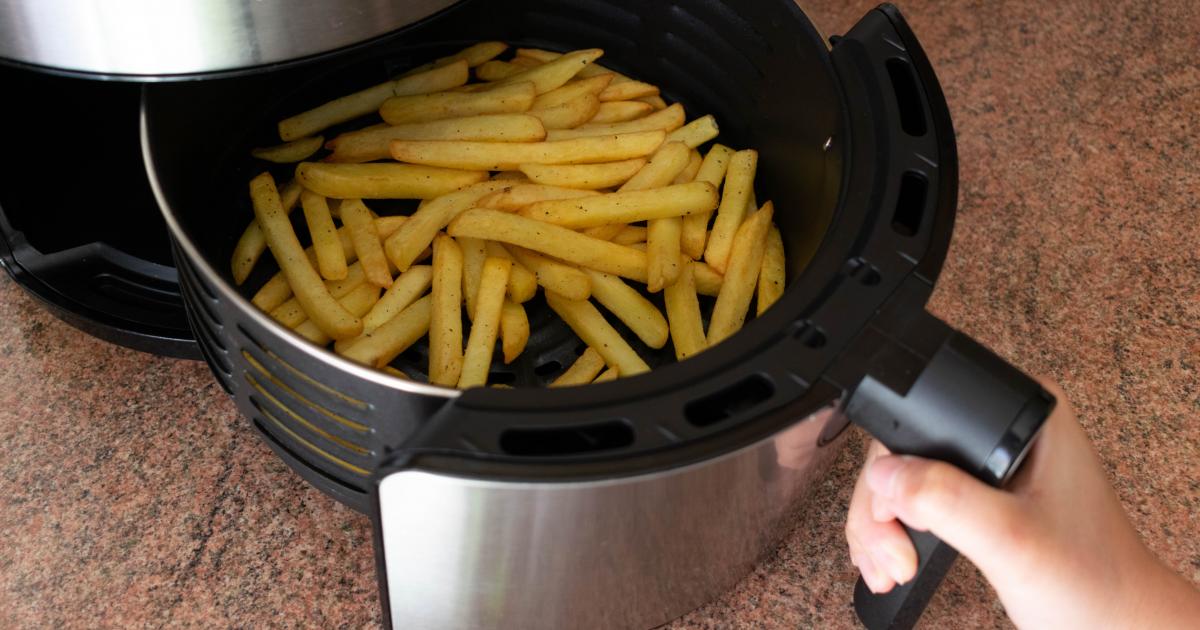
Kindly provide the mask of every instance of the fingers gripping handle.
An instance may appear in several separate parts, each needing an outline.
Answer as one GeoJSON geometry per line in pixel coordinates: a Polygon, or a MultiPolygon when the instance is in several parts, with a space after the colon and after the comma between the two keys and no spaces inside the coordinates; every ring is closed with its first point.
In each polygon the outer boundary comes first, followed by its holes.
{"type": "MultiPolygon", "coordinates": [[[[875,328],[866,342],[876,349],[869,373],[848,398],[846,415],[895,453],[946,461],[997,487],[1004,485],[1020,464],[1055,402],[1036,382],[987,349],[924,312],[891,334],[875,328]]],[[[919,532],[906,527],[918,554],[918,569],[915,579],[884,594],[872,594],[860,579],[855,591],[855,606],[860,619],[869,628],[912,628],[957,555],[957,551],[928,532],[919,532]]]]}

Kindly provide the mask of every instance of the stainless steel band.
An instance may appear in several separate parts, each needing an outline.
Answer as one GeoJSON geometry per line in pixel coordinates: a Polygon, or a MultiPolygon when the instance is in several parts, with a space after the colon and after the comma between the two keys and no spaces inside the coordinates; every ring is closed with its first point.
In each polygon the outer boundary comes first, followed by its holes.
{"type": "Polygon", "coordinates": [[[0,58],[72,72],[149,77],[219,72],[293,60],[359,43],[411,24],[455,4],[458,0],[0,0],[0,58]]]}

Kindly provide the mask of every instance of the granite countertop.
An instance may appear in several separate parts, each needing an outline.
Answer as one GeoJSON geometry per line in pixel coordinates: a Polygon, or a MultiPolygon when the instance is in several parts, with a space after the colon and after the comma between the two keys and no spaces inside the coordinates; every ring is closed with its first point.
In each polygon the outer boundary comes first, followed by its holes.
{"type": "MultiPolygon", "coordinates": [[[[931,309],[1032,373],[1050,375],[1064,385],[1135,524],[1149,546],[1175,569],[1200,584],[1200,131],[1200,4],[1185,0],[1091,2],[911,0],[902,4],[942,80],[956,124],[961,158],[961,207],[951,251],[931,309]]],[[[54,319],[0,273],[0,540],[0,627],[264,626],[369,627],[379,624],[379,611],[368,520],[307,486],[257,439],[201,363],[159,358],[99,342],[54,319]]],[[[862,439],[855,435],[790,535],[726,596],[674,623],[673,628],[854,627],[851,591],[854,575],[841,534],[852,479],[862,453],[862,439]]],[[[926,628],[1009,626],[992,592],[969,562],[959,562],[925,615],[926,628]]],[[[842,33],[875,4],[875,0],[807,0],[802,4],[824,33],[842,33]]]]}

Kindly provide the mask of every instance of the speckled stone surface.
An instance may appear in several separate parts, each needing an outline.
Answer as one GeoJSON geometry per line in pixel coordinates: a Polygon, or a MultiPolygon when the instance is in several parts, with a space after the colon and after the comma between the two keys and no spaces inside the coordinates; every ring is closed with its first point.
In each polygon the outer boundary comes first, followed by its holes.
{"type": "MultiPolygon", "coordinates": [[[[1065,385],[1132,518],[1150,547],[1173,567],[1200,584],[1200,158],[1200,4],[1186,0],[1090,2],[912,0],[903,6],[942,80],[957,127],[962,166],[961,208],[952,248],[932,309],[1031,372],[1049,375],[1065,385]]],[[[53,319],[3,276],[0,289],[0,627],[371,627],[380,623],[368,521],[308,487],[258,442],[201,364],[157,358],[98,342],[53,319]]],[[[840,535],[850,487],[863,446],[855,436],[787,539],[726,596],[674,623],[673,628],[854,627],[850,595],[854,574],[840,535]]],[[[985,582],[968,563],[960,562],[926,613],[925,628],[1006,627],[1009,623],[985,582]]],[[[803,5],[824,33],[844,33],[874,0],[809,0],[803,5]]]]}

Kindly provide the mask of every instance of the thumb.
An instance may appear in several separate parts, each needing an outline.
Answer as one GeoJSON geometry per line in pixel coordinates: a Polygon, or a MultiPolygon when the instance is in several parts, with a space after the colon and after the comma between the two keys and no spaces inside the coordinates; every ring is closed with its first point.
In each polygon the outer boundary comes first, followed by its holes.
{"type": "Polygon", "coordinates": [[[915,529],[931,532],[969,558],[985,572],[1012,555],[1018,542],[1015,532],[1024,524],[1018,500],[1011,494],[989,486],[957,468],[946,463],[905,456],[886,456],[875,459],[866,475],[868,485],[899,520],[915,529]]]}

